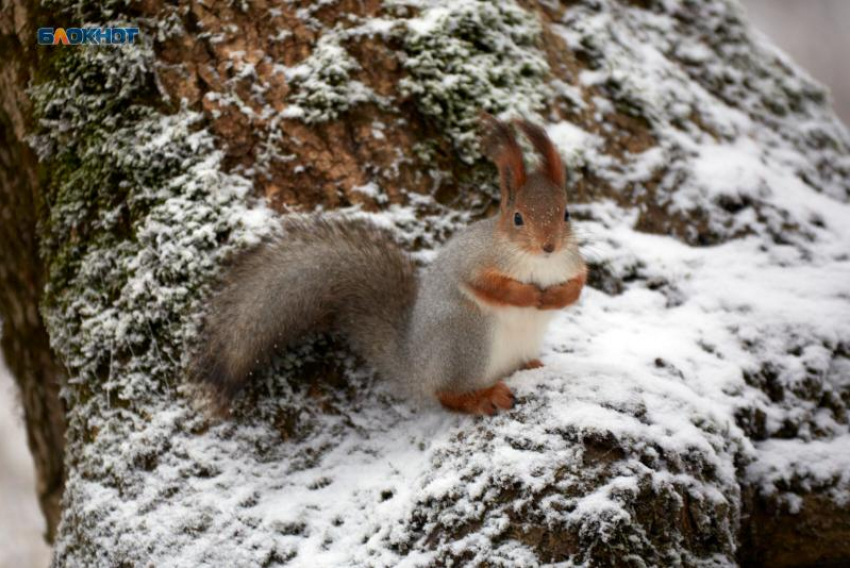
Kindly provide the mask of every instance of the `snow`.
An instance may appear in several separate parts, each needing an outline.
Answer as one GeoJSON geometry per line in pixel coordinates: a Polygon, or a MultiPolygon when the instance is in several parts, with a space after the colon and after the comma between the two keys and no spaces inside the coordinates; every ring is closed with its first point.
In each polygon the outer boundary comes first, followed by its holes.
{"type": "MultiPolygon", "coordinates": [[[[199,116],[185,108],[167,118],[150,111],[122,131],[139,144],[115,149],[111,140],[88,149],[95,163],[148,171],[151,148],[172,165],[134,185],[133,238],[77,251],[67,289],[53,290],[45,312],[54,345],[74,375],[69,384],[71,466],[57,559],[69,565],[90,563],[163,565],[410,566],[483,563],[532,566],[547,561],[533,537],[543,531],[568,544],[569,565],[584,564],[606,547],[673,564],[727,565],[734,562],[746,487],[783,498],[798,511],[801,490],[825,491],[841,504],[848,500],[848,410],[850,314],[849,135],[822,102],[820,89],[737,23],[736,5],[715,1],[695,9],[668,2],[655,12],[603,0],[566,9],[551,30],[595,65],[577,74],[572,85],[547,77],[551,69],[539,44],[540,22],[516,3],[395,2],[415,15],[326,33],[305,62],[280,70],[298,86],[282,115],[311,122],[330,120],[374,95],[350,76],[361,65],[343,48],[346,34],[416,31],[403,40],[404,96],[440,126],[460,162],[476,160],[473,120],[481,104],[505,115],[542,113],[551,97],[582,114],[539,116],[570,166],[571,180],[600,185],[591,202],[571,204],[575,229],[591,267],[591,283],[577,305],[559,314],[546,337],[542,369],[514,373],[507,381],[519,397],[517,408],[489,419],[449,415],[430,402],[396,400],[385,386],[336,349],[330,358],[346,375],[335,388],[307,384],[301,367],[316,360],[309,346],[282,355],[262,372],[230,420],[215,422],[200,412],[183,373],[211,283],[232,255],[276,229],[268,209],[250,199],[250,181],[222,170],[222,157],[199,116]],[[646,124],[648,148],[636,152],[608,149],[614,111],[646,124]],[[684,222],[686,231],[654,235],[637,228],[649,204],[684,222]],[[714,543],[709,550],[690,549],[676,522],[686,506],[699,536],[714,543]],[[470,48],[453,26],[461,20],[504,54],[470,48]],[[677,10],[699,10],[689,27],[669,13],[677,10]],[[706,43],[720,27],[743,35],[706,43]],[[671,535],[671,545],[654,542],[649,527],[671,535]],[[744,85],[749,70],[757,86],[744,85]]],[[[472,219],[470,214],[439,206],[427,195],[410,195],[405,205],[393,204],[378,212],[348,211],[395,230],[425,264],[445,237],[472,219]],[[423,219],[423,203],[440,213],[423,219]]],[[[98,102],[81,95],[78,86],[40,90],[44,104],[76,128],[98,102]]],[[[74,200],[58,205],[52,235],[61,247],[86,216],[84,204],[74,200]]],[[[65,148],[50,130],[35,142],[44,160],[65,148]]],[[[79,55],[86,65],[110,68],[115,52],[79,55]]],[[[131,78],[153,64],[145,51],[127,65],[131,78]]],[[[111,227],[115,211],[95,211],[96,227],[111,227]]],[[[382,195],[381,183],[371,180],[356,190],[368,196],[382,195]]]]}
{"type": "Polygon", "coordinates": [[[373,182],[369,182],[369,183],[359,186],[352,188],[352,191],[362,194],[373,199],[377,199],[380,194],[380,189],[378,185],[373,182]]]}
{"type": "Polygon", "coordinates": [[[845,434],[834,439],[805,441],[796,439],[786,440],[777,439],[764,442],[760,447],[761,453],[759,460],[750,465],[746,473],[753,479],[762,484],[762,490],[771,493],[777,492],[777,485],[786,485],[795,479],[800,480],[807,491],[820,487],[830,487],[831,496],[839,505],[844,506],[850,502],[850,436],[845,434]]]}
{"type": "Polygon", "coordinates": [[[479,157],[477,127],[479,111],[485,108],[500,116],[529,116],[540,112],[552,87],[542,80],[549,70],[548,63],[537,42],[541,27],[536,18],[513,1],[488,3],[471,0],[391,0],[388,4],[395,7],[415,7],[420,12],[414,17],[404,18],[398,28],[403,45],[401,61],[408,74],[398,82],[402,95],[412,97],[420,111],[431,118],[451,141],[460,159],[469,164],[479,157]]]}
{"type": "Polygon", "coordinates": [[[27,568],[42,568],[48,565],[50,554],[49,546],[44,541],[45,522],[36,500],[36,481],[33,469],[33,462],[26,443],[26,437],[20,410],[16,399],[17,389],[4,362],[0,356],[0,566],[27,568]]]}
{"type": "MultiPolygon", "coordinates": [[[[214,472],[183,487],[181,464],[162,463],[146,475],[145,490],[128,509],[115,508],[116,493],[99,490],[100,500],[88,503],[92,510],[110,510],[109,521],[121,524],[147,517],[163,553],[178,547],[180,558],[168,557],[170,566],[192,566],[202,562],[245,561],[271,554],[292,555],[290,566],[341,565],[393,566],[402,561],[392,544],[408,542],[415,534],[408,521],[422,504],[447,500],[451,503],[433,523],[452,526],[485,513],[495,483],[519,483],[532,495],[550,486],[559,465],[580,462],[582,450],[561,436],[612,436],[621,446],[659,456],[695,456],[717,476],[711,484],[664,468],[650,470],[634,457],[619,465],[616,474],[592,490],[569,499],[570,510],[561,520],[568,526],[591,526],[600,539],[632,519],[626,504],[645,474],[660,487],[682,481],[697,497],[733,507],[737,492],[736,455],[752,462],[746,473],[771,493],[777,481],[795,475],[822,485],[839,476],[837,496],[847,499],[850,439],[845,426],[831,424],[840,435],[828,441],[774,440],[753,444],[736,424],[735,411],[742,404],[765,405],[765,394],[745,382],[742,371],[758,363],[758,355],[741,347],[741,339],[784,338],[792,328],[799,334],[835,340],[850,337],[850,309],[846,285],[850,280],[850,262],[819,256],[816,264],[798,259],[791,279],[786,257],[776,258],[759,237],[739,239],[714,247],[691,247],[666,237],[639,233],[627,227],[628,212],[602,205],[604,221],[586,221],[587,229],[605,236],[614,263],[625,254],[645,267],[646,277],[664,278],[666,286],[654,290],[635,284],[616,297],[588,288],[578,306],[559,314],[547,338],[543,369],[516,373],[508,382],[520,398],[518,409],[488,420],[449,415],[436,408],[414,408],[403,402],[386,403],[368,394],[348,417],[353,423],[332,435],[324,429],[306,444],[326,448],[316,464],[298,464],[304,442],[275,443],[270,456],[259,456],[248,442],[258,425],[218,425],[202,437],[175,433],[177,422],[197,420],[188,409],[161,411],[125,445],[128,450],[150,446],[153,433],[170,432],[168,455],[186,456],[194,466],[214,472]],[[179,499],[160,500],[160,494],[177,483],[179,499]],[[254,528],[245,535],[237,528],[243,524],[254,528]],[[677,290],[677,300],[670,304],[670,290],[677,290]],[[197,539],[198,530],[214,540],[197,539]],[[192,538],[172,536],[188,530],[192,538]]],[[[401,565],[420,565],[435,561],[435,554],[421,550],[401,565]]],[[[465,543],[483,555],[492,553],[488,538],[475,542],[465,543]]],[[[497,519],[484,515],[493,537],[504,532],[497,519]]],[[[841,243],[850,247],[850,229],[836,227],[841,243]]],[[[788,410],[768,409],[777,425],[788,410]]],[[[850,217],[848,205],[832,202],[831,207],[850,217]]],[[[122,544],[107,538],[102,545],[121,548],[122,544]]],[[[824,355],[806,352],[803,359],[824,355]]]]}
{"type": "Polygon", "coordinates": [[[298,86],[299,90],[293,99],[294,103],[284,110],[283,116],[289,118],[300,118],[308,123],[331,120],[352,105],[368,101],[378,100],[377,95],[359,81],[349,79],[350,74],[361,67],[339,44],[338,39],[328,35],[321,38],[308,59],[303,63],[286,73],[287,80],[298,86]]]}
{"type": "Polygon", "coordinates": [[[588,161],[587,154],[591,153],[598,154],[597,149],[602,143],[598,136],[592,134],[575,125],[565,121],[561,121],[552,125],[547,129],[547,133],[552,141],[559,150],[567,167],[579,166],[588,161]]]}
{"type": "Polygon", "coordinates": [[[411,19],[407,27],[416,34],[421,35],[426,35],[435,31],[440,24],[444,25],[446,19],[451,17],[451,12],[448,7],[441,6],[437,6],[426,10],[425,14],[420,17],[411,19]]]}

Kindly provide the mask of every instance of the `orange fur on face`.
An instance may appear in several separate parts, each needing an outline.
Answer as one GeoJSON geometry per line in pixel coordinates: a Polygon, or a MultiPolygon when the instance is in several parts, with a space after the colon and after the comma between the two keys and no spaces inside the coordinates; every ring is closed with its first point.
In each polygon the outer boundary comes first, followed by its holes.
{"type": "Polygon", "coordinates": [[[494,415],[498,409],[508,410],[514,406],[514,397],[510,389],[501,380],[491,387],[479,390],[461,393],[439,392],[437,396],[441,404],[446,408],[453,411],[479,415],[494,415]]]}
{"type": "Polygon", "coordinates": [[[552,181],[539,172],[529,175],[525,185],[517,190],[515,200],[509,204],[503,200],[501,213],[498,223],[499,231],[508,237],[510,241],[529,254],[537,255],[544,254],[543,247],[548,244],[554,247],[553,252],[558,252],[566,246],[572,237],[571,226],[564,219],[567,204],[566,191],[562,188],[554,185],[552,181]],[[521,214],[523,221],[522,225],[516,226],[514,219],[516,213],[521,214]]]}
{"type": "Polygon", "coordinates": [[[481,301],[488,304],[497,306],[536,307],[540,304],[541,292],[535,285],[522,283],[506,276],[494,268],[489,268],[482,271],[469,285],[470,291],[481,301]]]}

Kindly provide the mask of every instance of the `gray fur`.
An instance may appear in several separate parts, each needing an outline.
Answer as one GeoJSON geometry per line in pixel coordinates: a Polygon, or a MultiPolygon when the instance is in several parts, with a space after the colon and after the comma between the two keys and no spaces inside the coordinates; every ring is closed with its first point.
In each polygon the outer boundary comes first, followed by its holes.
{"type": "MultiPolygon", "coordinates": [[[[465,284],[472,281],[478,270],[488,266],[496,268],[521,280],[543,286],[552,285],[533,276],[523,278],[517,267],[525,261],[525,254],[497,231],[497,218],[491,218],[474,223],[456,235],[443,249],[423,276],[419,296],[413,310],[407,353],[411,363],[407,376],[419,392],[430,394],[442,390],[462,392],[490,386],[501,377],[489,377],[486,373],[490,357],[490,337],[496,322],[496,314],[478,308],[464,291],[465,284]]],[[[550,262],[563,263],[574,275],[584,263],[574,241],[550,262]]]]}
{"type": "MultiPolygon", "coordinates": [[[[495,379],[486,375],[494,316],[475,305],[463,290],[481,266],[491,266],[515,275],[523,254],[496,230],[496,219],[480,220],[459,233],[447,244],[423,276],[418,292],[414,264],[387,233],[366,222],[316,216],[285,222],[285,234],[247,254],[231,270],[221,291],[214,299],[206,327],[206,342],[195,365],[195,376],[213,388],[221,403],[226,403],[243,387],[251,372],[276,350],[296,342],[309,332],[334,328],[346,335],[353,349],[385,378],[401,386],[410,394],[432,395],[441,390],[460,392],[490,386],[495,379]]],[[[582,263],[574,245],[552,262],[582,263]]]]}
{"type": "Polygon", "coordinates": [[[347,336],[353,348],[382,374],[396,375],[401,359],[399,337],[404,336],[409,314],[416,292],[415,267],[389,234],[364,221],[331,219],[315,216],[284,221],[284,235],[262,245],[239,260],[229,272],[221,290],[214,298],[205,327],[204,345],[195,361],[193,373],[197,379],[211,387],[219,402],[226,404],[243,386],[254,369],[266,362],[273,351],[299,341],[307,333],[335,328],[347,336]]]}
{"type": "Polygon", "coordinates": [[[536,356],[552,312],[531,307],[497,306],[480,301],[468,287],[483,269],[495,269],[507,277],[543,289],[566,282],[585,269],[570,225],[564,220],[566,195],[560,170],[560,159],[542,129],[522,122],[522,128],[543,155],[546,168],[526,176],[520,150],[508,125],[484,116],[489,131],[484,144],[499,167],[503,188],[500,217],[479,221],[457,234],[444,248],[423,276],[418,288],[414,265],[388,234],[367,222],[315,216],[285,220],[285,234],[259,247],[236,264],[213,303],[206,329],[206,341],[194,364],[194,376],[211,387],[222,405],[241,389],[253,370],[265,362],[273,351],[298,341],[307,333],[331,328],[345,333],[353,349],[387,379],[411,393],[430,395],[441,391],[464,392],[490,386],[536,356]],[[512,223],[521,210],[526,223],[512,223]]]}

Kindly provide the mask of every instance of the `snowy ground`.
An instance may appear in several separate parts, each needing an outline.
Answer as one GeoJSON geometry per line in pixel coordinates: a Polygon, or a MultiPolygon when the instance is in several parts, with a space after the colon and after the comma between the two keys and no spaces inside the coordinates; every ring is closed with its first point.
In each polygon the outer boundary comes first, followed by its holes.
{"type": "Polygon", "coordinates": [[[32,459],[26,444],[23,425],[15,398],[14,385],[4,362],[0,358],[0,568],[43,568],[49,564],[50,550],[43,540],[44,520],[37,503],[32,459]]]}
{"type": "MultiPolygon", "coordinates": [[[[753,462],[749,475],[766,493],[776,492],[775,482],[795,475],[836,486],[835,499],[847,502],[850,434],[826,412],[809,403],[785,409],[744,379],[745,372],[758,372],[764,354],[774,352],[783,388],[792,391],[807,380],[807,372],[823,373],[826,392],[850,381],[847,366],[836,369],[822,344],[850,337],[850,259],[850,208],[807,191],[799,206],[823,216],[827,228],[811,259],[792,246],[765,247],[761,237],[736,240],[717,247],[690,247],[673,239],[632,231],[626,215],[613,207],[592,207],[596,221],[585,222],[582,230],[592,234],[588,254],[611,263],[614,271],[639,266],[638,283],[615,296],[588,288],[579,305],[559,315],[549,335],[542,369],[517,373],[508,382],[520,396],[517,409],[492,419],[451,416],[432,408],[414,410],[407,405],[387,406],[367,394],[343,431],[327,426],[306,443],[323,453],[315,463],[304,463],[302,442],[273,450],[251,451],[244,461],[227,458],[257,432],[222,424],[208,437],[173,440],[172,452],[191,455],[198,467],[214,472],[182,492],[183,499],[156,505],[158,494],[179,478],[180,472],[162,463],[138,505],[156,507],[160,537],[182,547],[184,556],[172,565],[185,566],[227,558],[250,562],[269,554],[292,558],[290,566],[342,565],[411,566],[436,559],[433,554],[398,557],[397,550],[426,530],[411,525],[422,509],[440,511],[424,521],[427,527],[460,525],[491,507],[499,486],[516,484],[532,496],[555,483],[584,483],[577,474],[571,482],[553,479],[559,464],[582,463],[583,450],[568,437],[612,437],[639,457],[618,465],[618,472],[592,491],[564,500],[564,518],[551,503],[543,507],[550,521],[589,527],[602,532],[630,521],[629,500],[646,476],[656,488],[683,481],[694,499],[713,501],[719,507],[735,507],[736,459],[753,462]],[[800,437],[753,444],[734,419],[742,406],[764,410],[768,436],[796,417],[802,420],[800,437]],[[646,467],[643,459],[691,456],[714,475],[707,481],[686,467],[646,467]],[[173,535],[186,531],[186,524],[203,523],[200,510],[213,525],[201,529],[216,538],[179,544],[173,535]],[[242,523],[259,528],[246,536],[238,528],[242,523]]],[[[523,547],[492,547],[509,522],[504,512],[484,514],[484,527],[451,546],[477,550],[479,555],[523,564],[523,547]]],[[[187,417],[174,413],[161,415],[151,429],[155,432],[187,417]]],[[[115,520],[134,518],[133,510],[122,510],[115,520]]]]}

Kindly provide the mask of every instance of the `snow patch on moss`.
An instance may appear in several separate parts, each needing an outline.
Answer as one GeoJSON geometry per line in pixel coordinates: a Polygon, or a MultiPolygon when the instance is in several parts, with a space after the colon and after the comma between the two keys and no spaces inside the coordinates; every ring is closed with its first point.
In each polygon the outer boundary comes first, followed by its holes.
{"type": "Polygon", "coordinates": [[[403,45],[399,55],[408,75],[399,82],[400,95],[414,100],[420,111],[435,120],[441,133],[449,139],[462,160],[471,163],[481,157],[478,148],[478,115],[482,109],[512,116],[534,116],[545,108],[554,93],[546,80],[550,72],[545,55],[540,49],[541,27],[536,15],[522,8],[514,1],[494,3],[477,0],[450,1],[390,0],[383,4],[394,17],[366,20],[351,28],[324,30],[310,56],[297,67],[286,70],[287,77],[297,89],[290,99],[293,103],[283,111],[283,117],[300,119],[309,124],[331,120],[358,104],[368,102],[392,104],[350,76],[368,62],[357,62],[342,45],[346,41],[357,36],[378,34],[394,37],[403,45]],[[404,16],[412,11],[417,12],[415,16],[404,16]]]}
{"type": "Polygon", "coordinates": [[[161,388],[156,379],[178,373],[186,332],[186,318],[196,310],[198,294],[208,284],[221,260],[262,233],[262,209],[249,210],[246,203],[251,186],[243,179],[221,173],[221,154],[215,149],[211,135],[199,128],[201,116],[185,109],[166,116],[137,101],[146,94],[156,96],[150,85],[151,52],[144,45],[117,50],[79,50],[61,59],[56,78],[32,90],[41,127],[34,143],[50,172],[49,210],[41,228],[45,255],[52,273],[43,309],[54,346],[74,375],[85,380],[112,380],[128,371],[127,364],[147,380],[139,384],[115,380],[113,395],[131,404],[145,399],[144,393],[161,388]]]}
{"type": "Polygon", "coordinates": [[[181,382],[187,346],[195,335],[203,297],[226,257],[253,243],[272,227],[269,214],[260,204],[251,204],[248,181],[222,172],[221,157],[209,133],[202,129],[202,116],[183,108],[168,116],[154,109],[159,97],[153,79],[153,52],[145,42],[120,48],[66,50],[49,60],[48,78],[31,89],[39,127],[33,143],[47,172],[47,207],[40,226],[42,252],[50,272],[42,310],[54,350],[69,369],[69,384],[62,390],[68,404],[68,475],[61,538],[56,550],[61,563],[95,557],[103,535],[79,507],[113,507],[116,503],[99,500],[119,492],[125,497],[137,490],[138,466],[145,461],[144,448],[128,448],[129,455],[117,449],[167,405],[185,406],[174,394],[181,382]]]}
{"type": "Polygon", "coordinates": [[[297,118],[309,124],[333,120],[355,105],[366,102],[380,102],[381,98],[363,83],[351,78],[352,73],[360,69],[360,65],[342,46],[340,36],[329,32],[320,38],[309,57],[296,67],[286,71],[287,80],[296,88],[295,93],[289,98],[292,102],[282,113],[283,118],[297,118]]]}
{"type": "Polygon", "coordinates": [[[479,157],[477,128],[479,112],[484,108],[492,113],[531,117],[542,111],[552,93],[546,81],[549,69],[545,56],[540,49],[541,28],[536,16],[512,1],[493,3],[476,0],[425,2],[412,2],[400,0],[388,3],[392,6],[409,6],[419,9],[418,16],[405,20],[402,37],[404,53],[403,65],[409,74],[399,85],[403,94],[413,98],[421,112],[435,120],[440,130],[452,143],[460,158],[469,164],[479,157]]]}

